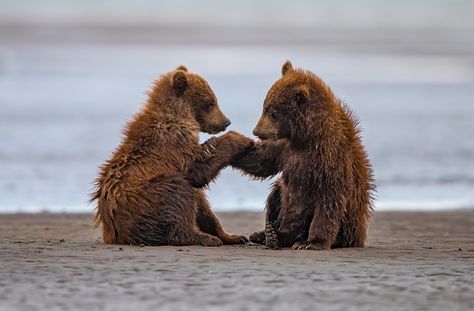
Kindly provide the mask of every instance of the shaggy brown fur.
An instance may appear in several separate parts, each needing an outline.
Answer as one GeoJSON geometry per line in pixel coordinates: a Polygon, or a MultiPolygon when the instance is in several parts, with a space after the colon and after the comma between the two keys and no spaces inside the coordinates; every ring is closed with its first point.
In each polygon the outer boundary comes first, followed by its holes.
{"type": "Polygon", "coordinates": [[[215,134],[226,129],[230,122],[220,110],[215,95],[205,80],[196,74],[188,72],[184,65],[173,71],[165,74],[155,82],[147,101],[141,110],[126,127],[123,140],[110,159],[101,168],[97,182],[97,188],[90,201],[97,200],[96,226],[102,225],[103,237],[105,243],[159,245],[190,245],[199,244],[207,246],[242,243],[248,240],[244,236],[228,234],[223,229],[211,209],[202,189],[233,159],[253,145],[252,140],[234,132],[229,132],[202,145],[199,144],[199,131],[215,134]]]}
{"type": "Polygon", "coordinates": [[[311,72],[293,68],[290,62],[286,62],[282,69],[283,76],[272,86],[265,99],[262,115],[253,133],[264,141],[257,144],[254,150],[233,162],[233,166],[258,178],[267,178],[281,172],[281,176],[274,184],[266,205],[266,230],[252,234],[249,240],[274,248],[291,246],[295,249],[328,249],[332,247],[363,247],[366,240],[367,225],[372,211],[372,192],[374,188],[373,174],[357,128],[357,120],[345,105],[338,99],[321,79],[311,72]]]}

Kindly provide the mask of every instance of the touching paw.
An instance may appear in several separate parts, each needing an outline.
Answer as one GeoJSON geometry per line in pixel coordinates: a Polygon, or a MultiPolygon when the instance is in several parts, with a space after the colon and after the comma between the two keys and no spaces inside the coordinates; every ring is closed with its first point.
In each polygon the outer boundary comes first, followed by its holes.
{"type": "Polygon", "coordinates": [[[231,131],[230,131],[223,135],[227,138],[229,142],[232,142],[233,147],[237,149],[241,152],[246,151],[254,146],[254,141],[251,139],[237,132],[231,131]]]}
{"type": "Polygon", "coordinates": [[[215,136],[210,138],[201,145],[203,147],[204,151],[207,155],[211,155],[213,151],[214,150],[216,149],[217,141],[217,136],[216,138],[215,136]]]}

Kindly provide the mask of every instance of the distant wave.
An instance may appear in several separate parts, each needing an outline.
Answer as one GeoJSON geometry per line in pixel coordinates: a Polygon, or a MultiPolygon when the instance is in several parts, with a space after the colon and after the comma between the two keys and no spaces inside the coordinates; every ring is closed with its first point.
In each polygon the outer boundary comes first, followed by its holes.
{"type": "MultiPolygon", "coordinates": [[[[474,209],[474,202],[470,201],[455,201],[451,200],[435,201],[420,201],[415,200],[411,201],[381,201],[375,203],[375,211],[408,211],[412,212],[423,211],[447,211],[461,209],[474,209]]],[[[46,208],[38,205],[27,205],[20,207],[1,207],[1,213],[87,213],[91,213],[95,210],[95,205],[87,205],[85,202],[84,205],[70,205],[66,206],[62,205],[54,206],[50,206],[46,208]]],[[[264,207],[262,202],[255,202],[255,205],[235,206],[237,205],[214,206],[214,210],[218,212],[233,212],[244,211],[263,212],[264,207]]]]}

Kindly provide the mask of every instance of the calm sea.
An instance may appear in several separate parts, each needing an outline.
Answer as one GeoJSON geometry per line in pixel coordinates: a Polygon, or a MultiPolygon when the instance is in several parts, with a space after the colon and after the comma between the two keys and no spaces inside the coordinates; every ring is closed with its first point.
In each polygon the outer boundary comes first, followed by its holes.
{"type": "MultiPolygon", "coordinates": [[[[374,167],[378,187],[376,209],[429,209],[474,207],[474,42],[471,31],[437,31],[436,27],[413,32],[398,25],[395,31],[390,29],[359,31],[339,29],[323,34],[308,28],[304,31],[272,31],[263,28],[245,33],[208,28],[189,33],[179,29],[170,33],[160,28],[155,37],[153,29],[75,28],[20,26],[0,24],[0,212],[35,211],[61,211],[90,212],[94,207],[86,205],[99,164],[108,158],[120,140],[122,127],[139,108],[152,81],[160,74],[182,64],[208,79],[218,98],[222,109],[232,121],[231,129],[250,135],[259,117],[264,96],[273,82],[279,78],[281,65],[287,59],[320,75],[359,117],[364,141],[374,167]]],[[[252,181],[227,168],[207,192],[215,210],[262,210],[270,182],[252,181]]]]}

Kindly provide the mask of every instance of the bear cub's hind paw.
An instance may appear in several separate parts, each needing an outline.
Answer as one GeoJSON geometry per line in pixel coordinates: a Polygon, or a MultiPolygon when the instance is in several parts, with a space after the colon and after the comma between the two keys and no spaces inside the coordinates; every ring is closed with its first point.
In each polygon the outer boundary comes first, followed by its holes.
{"type": "Polygon", "coordinates": [[[226,237],[222,239],[224,243],[224,244],[229,245],[240,244],[244,244],[250,241],[248,239],[247,237],[242,235],[228,234],[227,237],[226,237]]]}
{"type": "Polygon", "coordinates": [[[258,231],[260,232],[256,232],[250,235],[249,238],[250,242],[261,245],[265,245],[266,238],[265,235],[265,231],[258,231]]]}
{"type": "Polygon", "coordinates": [[[331,248],[329,247],[319,243],[303,242],[297,242],[293,244],[292,249],[295,250],[328,250],[331,248]]]}
{"type": "Polygon", "coordinates": [[[209,247],[215,247],[222,246],[223,244],[223,243],[219,238],[212,236],[208,235],[210,236],[205,236],[201,238],[200,243],[202,246],[209,247]]]}

